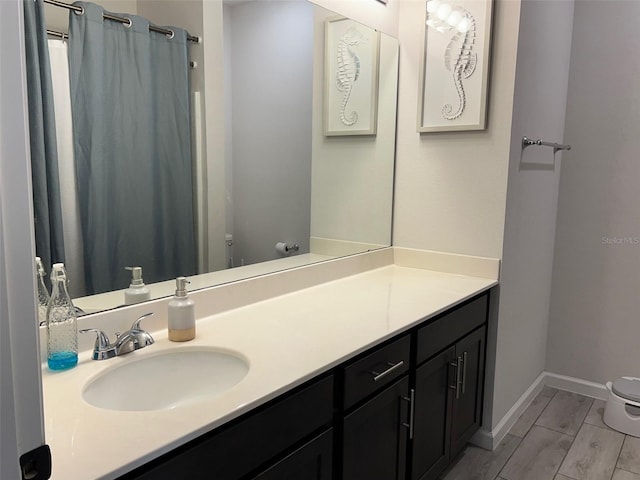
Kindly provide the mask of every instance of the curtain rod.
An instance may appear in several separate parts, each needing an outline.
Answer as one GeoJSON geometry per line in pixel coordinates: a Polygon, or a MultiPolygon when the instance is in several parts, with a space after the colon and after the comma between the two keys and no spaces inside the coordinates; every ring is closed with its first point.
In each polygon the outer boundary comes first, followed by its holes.
{"type": "MultiPolygon", "coordinates": [[[[58,0],[43,0],[44,3],[72,10],[80,15],[84,14],[84,8],[79,6],[72,5],[58,0]]],[[[124,24],[131,25],[131,20],[128,18],[112,15],[107,13],[103,13],[103,18],[114,21],[117,21],[124,24]]],[[[159,27],[153,25],[149,25],[149,30],[164,34],[172,38],[174,34],[172,30],[159,27]]],[[[187,32],[187,40],[194,43],[200,43],[200,37],[191,35],[187,32]]]]}
{"type": "Polygon", "coordinates": [[[61,38],[62,40],[68,39],[68,34],[61,32],[56,31],[47,29],[46,32],[49,35],[61,38]]]}
{"type": "MultiPolygon", "coordinates": [[[[47,28],[46,32],[48,35],[60,38],[62,40],[67,40],[70,36],[66,33],[48,29],[47,28]]],[[[194,69],[197,68],[197,62],[193,61],[190,61],[189,64],[190,68],[194,69]]]]}

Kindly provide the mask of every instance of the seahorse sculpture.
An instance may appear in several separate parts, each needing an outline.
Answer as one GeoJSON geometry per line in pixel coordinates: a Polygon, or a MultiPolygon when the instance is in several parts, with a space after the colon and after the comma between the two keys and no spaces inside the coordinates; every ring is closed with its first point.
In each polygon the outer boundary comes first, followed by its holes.
{"type": "Polygon", "coordinates": [[[442,109],[442,114],[445,119],[449,120],[453,120],[461,116],[466,104],[466,100],[464,88],[462,80],[468,78],[474,73],[477,62],[477,55],[473,50],[476,34],[476,23],[474,18],[468,11],[464,10],[463,19],[467,20],[469,27],[466,31],[462,32],[458,31],[451,39],[445,51],[445,66],[448,70],[453,72],[453,79],[458,96],[458,108],[454,111],[451,104],[445,104],[442,109]]]}
{"type": "Polygon", "coordinates": [[[346,30],[346,31],[337,43],[337,60],[336,87],[342,94],[339,112],[341,122],[347,126],[351,126],[357,123],[358,119],[358,113],[353,111],[347,115],[346,110],[354,84],[360,78],[360,60],[354,48],[364,43],[362,33],[356,28],[352,26],[346,30]]]}
{"type": "Polygon", "coordinates": [[[476,21],[472,14],[467,10],[460,7],[450,9],[451,15],[456,17],[455,23],[442,20],[435,15],[428,15],[427,25],[434,28],[441,33],[453,30],[455,32],[445,49],[444,58],[445,68],[452,72],[454,83],[458,97],[458,105],[456,109],[449,102],[442,107],[442,116],[448,120],[454,120],[461,116],[466,106],[466,98],[463,81],[468,78],[474,73],[477,62],[477,54],[473,51],[476,37],[476,21]]]}

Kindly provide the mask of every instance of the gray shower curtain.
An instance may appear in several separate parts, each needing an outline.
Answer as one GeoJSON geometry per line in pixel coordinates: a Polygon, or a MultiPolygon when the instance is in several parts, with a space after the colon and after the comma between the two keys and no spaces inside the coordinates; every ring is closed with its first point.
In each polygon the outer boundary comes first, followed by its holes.
{"type": "Polygon", "coordinates": [[[116,21],[103,20],[103,8],[91,3],[75,2],[84,8],[84,14],[70,13],[69,61],[75,156],[85,261],[85,280],[88,294],[127,287],[131,277],[125,266],[142,266],[145,283],[195,274],[195,252],[188,74],[187,39],[185,30],[169,26],[175,33],[173,38],[148,30],[148,21],[141,17],[124,14],[114,14],[131,19],[130,27],[116,21]]]}
{"type": "Polygon", "coordinates": [[[53,95],[44,12],[43,0],[24,0],[25,43],[26,55],[30,141],[36,248],[36,255],[40,256],[48,272],[53,263],[64,262],[64,249],[57,152],[53,95]]]}

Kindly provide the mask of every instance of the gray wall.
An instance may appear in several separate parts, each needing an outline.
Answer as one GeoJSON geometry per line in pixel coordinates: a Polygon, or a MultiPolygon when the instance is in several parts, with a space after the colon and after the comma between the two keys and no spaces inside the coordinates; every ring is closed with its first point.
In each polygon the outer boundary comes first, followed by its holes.
{"type": "Polygon", "coordinates": [[[278,258],[275,248],[277,241],[298,242],[303,252],[309,250],[311,145],[312,117],[313,7],[309,2],[249,2],[231,6],[228,17],[231,31],[232,99],[234,253],[235,265],[246,264],[278,258]],[[274,198],[273,191],[281,193],[274,198]]]}
{"type": "Polygon", "coordinates": [[[565,140],[574,146],[562,166],[547,354],[547,370],[600,383],[622,375],[640,375],[640,273],[640,137],[639,133],[640,115],[640,37],[635,34],[640,13],[640,2],[632,1],[576,1],[565,140]]]}
{"type": "Polygon", "coordinates": [[[561,154],[557,153],[555,162],[552,148],[530,147],[522,151],[521,139],[524,135],[549,141],[563,142],[571,43],[571,27],[573,19],[573,1],[561,0],[523,0],[521,7],[508,180],[505,225],[500,286],[499,321],[497,333],[493,422],[494,427],[544,370],[557,209],[561,154]]]}
{"type": "Polygon", "coordinates": [[[0,140],[0,437],[0,479],[10,479],[19,477],[19,456],[43,444],[45,440],[42,406],[41,366],[38,351],[38,332],[35,300],[34,229],[32,220],[32,208],[27,117],[23,30],[21,21],[23,6],[22,1],[4,0],[0,2],[0,140]]]}

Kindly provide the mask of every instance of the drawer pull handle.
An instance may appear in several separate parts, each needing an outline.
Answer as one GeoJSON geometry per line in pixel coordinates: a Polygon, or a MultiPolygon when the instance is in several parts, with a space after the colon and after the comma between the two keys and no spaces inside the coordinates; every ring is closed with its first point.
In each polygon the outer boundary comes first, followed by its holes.
{"type": "Polygon", "coordinates": [[[401,361],[395,364],[388,362],[386,362],[386,364],[389,368],[382,372],[372,371],[369,373],[374,376],[373,380],[377,382],[378,381],[384,377],[390,374],[404,365],[404,361],[401,361]]]}

